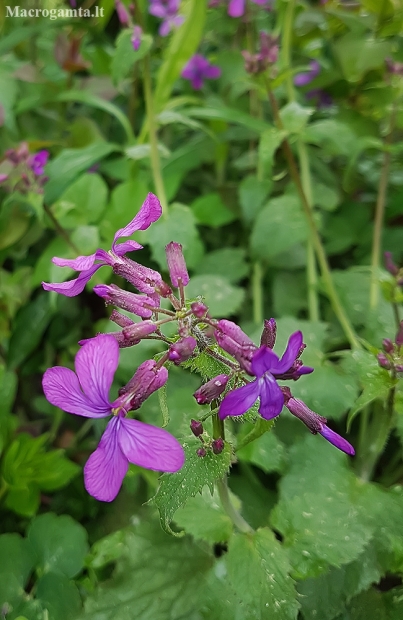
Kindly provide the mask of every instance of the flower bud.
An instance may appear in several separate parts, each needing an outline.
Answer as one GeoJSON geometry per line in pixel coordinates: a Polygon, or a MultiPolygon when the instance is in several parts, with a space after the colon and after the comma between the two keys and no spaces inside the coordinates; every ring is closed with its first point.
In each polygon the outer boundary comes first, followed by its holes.
{"type": "Polygon", "coordinates": [[[133,29],[132,37],[131,38],[132,46],[134,51],[138,51],[140,47],[141,43],[142,29],[139,25],[135,25],[133,29]]]}
{"type": "Polygon", "coordinates": [[[178,365],[183,362],[188,360],[192,355],[195,349],[197,344],[195,339],[191,336],[180,339],[176,342],[170,346],[169,351],[168,359],[174,362],[175,365],[178,365]]]}
{"type": "Polygon", "coordinates": [[[400,326],[395,339],[396,345],[400,346],[403,345],[403,321],[401,321],[400,324],[400,326]]]}
{"type": "Polygon", "coordinates": [[[201,436],[203,433],[203,424],[199,421],[192,419],[190,424],[190,428],[193,434],[197,437],[201,436]]]}
{"type": "Polygon", "coordinates": [[[150,306],[155,307],[157,304],[154,299],[145,295],[141,295],[120,289],[117,285],[102,285],[96,285],[93,290],[96,294],[104,299],[107,304],[112,304],[120,308],[143,318],[151,318],[153,311],[144,306],[150,306]]]}
{"type": "Polygon", "coordinates": [[[185,261],[182,250],[182,245],[175,242],[171,242],[165,247],[167,261],[171,282],[174,287],[178,288],[180,284],[185,287],[189,282],[189,277],[185,261]]]}
{"type": "Polygon", "coordinates": [[[128,317],[120,313],[116,310],[115,311],[114,309],[109,318],[110,320],[118,325],[123,328],[136,324],[128,317]]]}
{"type": "Polygon", "coordinates": [[[141,364],[132,378],[124,387],[119,390],[119,396],[113,405],[124,403],[129,403],[131,409],[138,409],[151,394],[162,387],[166,382],[168,378],[168,370],[163,366],[159,368],[154,360],[147,360],[141,364]]]}
{"type": "Polygon", "coordinates": [[[392,353],[394,350],[394,346],[391,340],[389,339],[384,339],[382,342],[382,344],[383,348],[386,353],[392,353]]]}
{"type": "Polygon", "coordinates": [[[206,316],[208,311],[208,307],[203,303],[198,301],[191,303],[191,309],[193,313],[196,317],[200,319],[205,317],[206,316]]]}
{"type": "Polygon", "coordinates": [[[265,346],[271,349],[275,346],[277,327],[276,322],[274,318],[268,320],[264,319],[264,326],[260,342],[260,346],[265,346]]]}
{"type": "Polygon", "coordinates": [[[249,374],[252,375],[251,361],[253,354],[257,348],[253,342],[242,330],[238,325],[231,321],[224,319],[217,322],[214,335],[220,347],[235,358],[243,369],[249,374]]]}
{"type": "Polygon", "coordinates": [[[378,362],[381,367],[387,369],[388,371],[391,367],[391,363],[384,353],[380,352],[377,356],[378,362]]]}
{"type": "Polygon", "coordinates": [[[153,295],[157,294],[167,298],[172,292],[169,286],[162,280],[162,276],[156,271],[148,267],[146,267],[124,256],[118,258],[112,265],[114,273],[124,278],[141,292],[149,295],[153,295]]]}
{"type": "Polygon", "coordinates": [[[226,374],[222,374],[213,378],[203,385],[193,394],[198,404],[202,405],[211,403],[211,402],[219,397],[224,391],[226,387],[229,378],[226,374]]]}
{"type": "Polygon", "coordinates": [[[129,15],[124,5],[121,0],[115,0],[115,7],[118,18],[120,22],[123,26],[128,26],[129,24],[129,15]]]}
{"type": "Polygon", "coordinates": [[[221,438],[219,438],[212,441],[212,447],[213,453],[217,455],[221,453],[223,451],[224,447],[224,440],[221,438]]]}
{"type": "Polygon", "coordinates": [[[134,323],[134,324],[124,328],[123,333],[124,337],[133,344],[137,344],[146,336],[156,331],[157,325],[149,320],[134,323]]]}
{"type": "Polygon", "coordinates": [[[201,457],[202,458],[206,456],[206,452],[205,448],[201,447],[196,452],[197,456],[201,457]]]}
{"type": "Polygon", "coordinates": [[[398,274],[399,270],[393,260],[392,253],[390,252],[385,252],[384,255],[385,267],[388,272],[392,274],[391,275],[395,276],[398,274]]]}

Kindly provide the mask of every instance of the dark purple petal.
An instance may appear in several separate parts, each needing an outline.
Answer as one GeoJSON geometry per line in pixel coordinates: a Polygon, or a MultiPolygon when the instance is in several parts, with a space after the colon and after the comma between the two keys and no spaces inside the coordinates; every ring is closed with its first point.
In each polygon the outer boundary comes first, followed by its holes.
{"type": "Polygon", "coordinates": [[[230,0],[230,2],[228,8],[228,14],[229,16],[234,18],[239,17],[243,15],[245,10],[245,0],[230,0]]]}
{"type": "Polygon", "coordinates": [[[162,213],[161,205],[157,197],[153,194],[149,193],[140,210],[127,226],[118,230],[115,234],[111,250],[116,251],[116,244],[117,240],[123,237],[127,237],[139,230],[145,230],[154,222],[158,220],[162,213]]]}
{"type": "Polygon", "coordinates": [[[176,472],[183,466],[185,459],[184,451],[180,443],[166,430],[132,419],[121,418],[119,427],[117,432],[119,445],[123,453],[129,462],[148,469],[166,472],[176,472]]]}
{"type": "Polygon", "coordinates": [[[75,365],[76,373],[85,394],[90,401],[97,407],[110,407],[109,393],[119,361],[119,348],[116,339],[111,336],[105,334],[101,334],[87,342],[78,352],[75,359],[75,365]]]}
{"type": "Polygon", "coordinates": [[[48,401],[55,406],[69,413],[91,418],[104,417],[110,414],[111,410],[109,403],[99,406],[89,401],[82,391],[76,374],[68,368],[57,366],[46,370],[42,380],[43,390],[48,401]]]}
{"type": "Polygon", "coordinates": [[[192,87],[195,90],[201,90],[203,86],[204,82],[202,76],[198,75],[195,75],[191,81],[192,87]]]}
{"type": "Polygon", "coordinates": [[[267,372],[279,364],[279,359],[277,355],[270,349],[265,346],[261,346],[253,355],[252,360],[252,370],[253,374],[257,377],[261,377],[267,372]]]}
{"type": "Polygon", "coordinates": [[[282,357],[276,365],[270,368],[270,372],[277,374],[283,373],[290,369],[297,357],[299,353],[303,341],[303,337],[301,331],[297,331],[290,336],[286,349],[282,357]]]}
{"type": "Polygon", "coordinates": [[[259,412],[264,419],[269,420],[280,414],[284,403],[284,397],[280,388],[273,377],[268,372],[265,376],[258,380],[260,401],[259,412]]]}
{"type": "Polygon", "coordinates": [[[275,343],[276,339],[277,327],[275,319],[272,318],[268,320],[264,319],[264,326],[260,342],[260,346],[265,346],[273,350],[275,343]]]}
{"type": "Polygon", "coordinates": [[[64,295],[68,297],[72,297],[77,295],[81,293],[84,289],[86,285],[94,274],[104,264],[97,264],[92,267],[88,270],[82,271],[78,278],[66,282],[58,283],[48,283],[42,282],[43,290],[49,291],[53,291],[64,295]]]}
{"type": "Polygon", "coordinates": [[[342,451],[352,456],[356,455],[353,446],[349,442],[333,431],[328,427],[325,424],[323,428],[319,433],[328,441],[337,448],[342,451]]]}
{"type": "Polygon", "coordinates": [[[192,356],[197,344],[196,340],[192,336],[188,336],[178,340],[170,346],[169,351],[168,359],[174,362],[175,365],[177,365],[188,360],[192,356]]]}
{"type": "MultiPolygon", "coordinates": [[[[96,285],[93,290],[96,294],[104,299],[106,303],[115,305],[120,308],[143,318],[151,318],[153,311],[144,306],[150,306],[155,307],[156,304],[154,299],[145,295],[140,295],[121,289],[115,285],[105,285],[96,285]]],[[[132,320],[129,324],[133,324],[132,320]]]]}
{"type": "Polygon", "coordinates": [[[120,489],[128,468],[128,462],[121,450],[118,443],[118,431],[122,420],[118,417],[113,417],[108,424],[104,433],[96,450],[89,458],[84,468],[84,479],[85,487],[88,493],[100,501],[109,502],[113,501],[117,495],[120,489]]]}
{"type": "Polygon", "coordinates": [[[229,392],[224,398],[219,409],[219,417],[223,419],[228,416],[238,416],[243,414],[253,406],[259,396],[260,387],[257,381],[252,381],[246,385],[229,392]]]}

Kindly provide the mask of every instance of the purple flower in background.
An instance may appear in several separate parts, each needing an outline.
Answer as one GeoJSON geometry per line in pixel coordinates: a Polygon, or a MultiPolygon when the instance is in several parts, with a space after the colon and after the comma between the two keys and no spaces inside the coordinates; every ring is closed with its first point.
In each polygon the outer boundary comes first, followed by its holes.
{"type": "MultiPolygon", "coordinates": [[[[245,11],[246,0],[230,0],[228,7],[228,15],[233,18],[242,16],[245,11]]],[[[260,5],[266,5],[270,6],[273,0],[252,0],[253,3],[260,5]]]]}
{"type": "Polygon", "coordinates": [[[252,55],[248,50],[241,51],[245,61],[245,69],[248,73],[257,74],[262,72],[277,61],[279,48],[278,41],[278,37],[273,37],[272,35],[262,31],[260,34],[260,49],[258,53],[252,55]]]}
{"type": "Polygon", "coordinates": [[[131,40],[134,51],[138,51],[140,47],[141,43],[142,29],[139,25],[135,25],[133,29],[131,40]]]}
{"type": "Polygon", "coordinates": [[[221,69],[217,66],[210,64],[208,60],[200,54],[195,54],[188,62],[182,71],[181,76],[186,79],[191,81],[192,89],[199,90],[203,87],[204,79],[218,79],[221,74],[221,69]]]}
{"type": "Polygon", "coordinates": [[[329,107],[333,104],[333,100],[331,96],[327,92],[322,89],[313,89],[305,93],[305,97],[309,100],[316,104],[317,108],[320,109],[329,107]]]}
{"type": "Polygon", "coordinates": [[[46,164],[49,157],[49,152],[46,150],[42,150],[37,153],[29,157],[28,162],[29,166],[36,176],[40,176],[44,174],[44,167],[46,164]]]}
{"type": "MultiPolygon", "coordinates": [[[[149,469],[168,472],[178,471],[184,463],[184,452],[178,441],[165,430],[126,417],[127,412],[132,408],[131,401],[134,396],[131,391],[124,393],[111,403],[109,399],[109,393],[119,359],[119,349],[115,339],[107,335],[100,335],[83,346],[76,356],[75,363],[76,372],[64,367],[54,367],[47,370],[43,378],[43,387],[45,395],[49,402],[67,412],[85,417],[97,419],[113,415],[107,426],[96,450],[90,456],[84,468],[84,482],[88,493],[100,501],[110,502],[117,496],[130,463],[149,469]]],[[[144,385],[144,364],[154,365],[151,371],[154,381],[148,383],[146,388],[141,388],[141,403],[153,392],[166,383],[168,374],[165,368],[155,369],[155,362],[151,360],[141,365],[135,374],[142,374],[141,380],[136,383],[137,387],[144,385]]]]}
{"type": "Polygon", "coordinates": [[[55,264],[62,267],[69,267],[77,271],[81,272],[78,278],[65,282],[59,283],[48,283],[42,282],[43,288],[48,291],[54,291],[69,297],[76,296],[84,290],[86,284],[100,267],[108,265],[114,268],[133,262],[123,256],[127,252],[137,250],[143,247],[135,241],[130,240],[122,243],[116,243],[120,239],[131,235],[136,231],[146,229],[161,216],[162,211],[160,203],[157,197],[153,194],[149,193],[140,210],[130,223],[125,227],[120,229],[115,233],[111,251],[107,252],[99,248],[94,254],[87,256],[81,256],[75,259],[66,259],[54,257],[51,261],[55,264]]]}
{"type": "Polygon", "coordinates": [[[130,21],[130,18],[127,10],[125,6],[122,2],[121,0],[115,0],[115,7],[118,18],[120,22],[123,26],[128,26],[130,21]]]}
{"type": "Polygon", "coordinates": [[[316,60],[310,61],[310,71],[298,74],[294,78],[294,84],[299,87],[308,85],[312,81],[319,75],[321,69],[319,64],[316,60]]]}
{"type": "Polygon", "coordinates": [[[259,412],[263,418],[268,420],[274,418],[281,412],[284,402],[284,396],[275,379],[289,371],[299,354],[302,344],[302,333],[298,331],[290,336],[286,349],[281,359],[270,349],[265,346],[261,347],[254,352],[251,361],[251,373],[256,376],[256,380],[249,383],[228,393],[222,401],[219,411],[220,419],[230,416],[238,416],[244,414],[260,398],[259,412]]]}
{"type": "Polygon", "coordinates": [[[183,23],[184,17],[178,14],[180,4],[180,0],[150,0],[149,13],[163,20],[162,24],[160,25],[159,32],[160,36],[166,36],[170,33],[171,29],[178,27],[183,23]]]}

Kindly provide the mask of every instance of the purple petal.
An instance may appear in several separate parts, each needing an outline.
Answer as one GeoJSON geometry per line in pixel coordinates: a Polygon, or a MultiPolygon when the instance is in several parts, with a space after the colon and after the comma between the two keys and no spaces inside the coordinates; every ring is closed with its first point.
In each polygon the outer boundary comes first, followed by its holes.
{"type": "Polygon", "coordinates": [[[324,425],[322,430],[318,432],[323,436],[323,437],[337,448],[342,451],[352,456],[355,456],[355,451],[352,445],[347,441],[328,427],[324,425]]]}
{"type": "Polygon", "coordinates": [[[75,359],[75,367],[77,375],[84,392],[90,401],[97,407],[110,407],[109,393],[116,370],[119,362],[119,347],[116,339],[111,336],[102,334],[92,339],[83,346],[78,352],[75,359]]]}
{"type": "Polygon", "coordinates": [[[121,418],[118,433],[118,443],[123,453],[129,462],[148,469],[167,472],[176,472],[183,466],[185,458],[184,452],[182,447],[175,437],[163,429],[132,419],[121,418]]]}
{"type": "Polygon", "coordinates": [[[100,501],[110,502],[114,500],[119,491],[128,468],[128,463],[118,444],[118,432],[121,420],[117,417],[113,417],[108,424],[104,433],[96,450],[89,458],[84,468],[84,479],[85,487],[88,493],[100,501]]]}
{"type": "Polygon", "coordinates": [[[76,271],[84,271],[90,269],[93,265],[95,261],[96,257],[96,253],[88,256],[80,256],[75,259],[67,259],[55,257],[51,261],[56,265],[62,267],[69,267],[76,271]]]}
{"type": "Polygon", "coordinates": [[[162,4],[158,4],[154,3],[149,7],[149,13],[152,15],[161,19],[165,18],[167,14],[167,10],[162,4]]]}
{"type": "Polygon", "coordinates": [[[171,29],[171,23],[169,19],[166,19],[166,20],[162,22],[159,28],[159,35],[163,37],[167,36],[170,33],[171,29]]]}
{"type": "Polygon", "coordinates": [[[181,15],[177,15],[170,19],[171,25],[175,27],[176,28],[180,27],[184,22],[185,18],[181,15]]]}
{"type": "Polygon", "coordinates": [[[265,372],[270,371],[274,366],[278,365],[279,361],[278,357],[273,351],[269,349],[265,346],[261,346],[253,355],[252,360],[252,371],[255,376],[259,377],[263,376],[265,372]]]}
{"type": "Polygon", "coordinates": [[[284,403],[284,397],[280,388],[273,377],[268,373],[259,380],[260,396],[260,401],[259,412],[265,420],[269,420],[280,414],[284,403]]]}
{"type": "Polygon", "coordinates": [[[72,297],[77,295],[81,293],[84,289],[86,285],[91,278],[98,269],[104,265],[103,262],[102,264],[98,264],[85,271],[82,271],[78,278],[66,282],[58,283],[48,283],[42,282],[43,290],[49,291],[53,291],[64,295],[68,297],[72,297]]]}
{"type": "Polygon", "coordinates": [[[228,393],[223,400],[220,406],[219,413],[219,417],[223,419],[228,416],[238,416],[243,414],[253,406],[259,396],[259,385],[257,381],[253,381],[228,393]]]}
{"type": "Polygon", "coordinates": [[[210,65],[205,69],[204,74],[207,79],[218,79],[221,75],[221,71],[220,67],[212,65],[210,65]]]}
{"type": "Polygon", "coordinates": [[[119,246],[116,246],[116,241],[122,237],[127,237],[139,230],[145,230],[154,222],[159,219],[162,213],[161,205],[157,197],[153,194],[149,193],[140,210],[137,214],[126,227],[120,229],[116,232],[112,246],[113,252],[118,252],[119,246]]]}
{"type": "Polygon", "coordinates": [[[133,240],[129,240],[116,245],[115,246],[114,251],[117,256],[122,256],[128,252],[138,250],[143,248],[143,246],[137,242],[133,240]]]}
{"type": "Polygon", "coordinates": [[[44,392],[47,399],[50,403],[69,413],[91,418],[102,417],[109,415],[111,409],[108,402],[104,407],[96,406],[88,400],[82,391],[76,374],[71,370],[67,368],[58,366],[46,370],[42,382],[44,392]]]}
{"type": "Polygon", "coordinates": [[[282,357],[276,365],[270,368],[270,372],[277,374],[283,373],[290,369],[296,359],[301,347],[303,341],[303,337],[301,331],[297,331],[290,336],[286,349],[282,357]]]}
{"type": "Polygon", "coordinates": [[[203,77],[199,75],[195,75],[192,80],[191,82],[193,90],[201,90],[203,86],[204,82],[203,81],[203,77]]]}
{"type": "Polygon", "coordinates": [[[233,18],[242,16],[244,14],[245,8],[245,0],[231,0],[229,4],[228,11],[228,15],[233,18]]]}

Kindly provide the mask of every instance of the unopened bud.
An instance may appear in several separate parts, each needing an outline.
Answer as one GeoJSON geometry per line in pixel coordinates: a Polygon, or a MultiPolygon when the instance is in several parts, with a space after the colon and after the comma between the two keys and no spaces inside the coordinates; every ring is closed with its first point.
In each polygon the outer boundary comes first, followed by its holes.
{"type": "Polygon", "coordinates": [[[157,363],[153,360],[147,360],[140,365],[131,380],[123,387],[119,391],[119,397],[113,405],[118,406],[121,402],[124,403],[130,402],[130,409],[138,409],[147,398],[154,392],[161,388],[168,381],[168,371],[164,366],[158,367],[157,363]]]}
{"type": "Polygon", "coordinates": [[[193,313],[196,317],[201,319],[205,317],[208,311],[208,308],[204,303],[196,301],[191,304],[191,309],[193,313]]]}
{"type": "Polygon", "coordinates": [[[190,424],[190,428],[193,434],[197,437],[201,436],[203,432],[203,424],[199,421],[192,419],[190,424]]]}
{"type": "Polygon", "coordinates": [[[197,345],[196,340],[191,336],[180,339],[176,342],[170,346],[169,351],[168,359],[174,362],[175,365],[178,365],[183,362],[188,360],[192,356],[195,349],[197,345]]]}
{"type": "Polygon", "coordinates": [[[223,451],[224,447],[224,441],[222,438],[218,438],[218,439],[213,440],[212,445],[212,449],[214,454],[218,455],[219,454],[223,451]]]}
{"type": "Polygon", "coordinates": [[[177,288],[179,285],[186,286],[189,282],[189,277],[185,261],[182,250],[182,245],[175,242],[171,242],[165,247],[166,255],[170,277],[172,285],[177,288]]]}
{"type": "Polygon", "coordinates": [[[277,327],[276,322],[274,318],[268,320],[264,319],[264,326],[260,342],[260,346],[265,346],[271,349],[275,346],[277,327]]]}
{"type": "Polygon", "coordinates": [[[128,326],[123,329],[123,336],[133,344],[137,344],[146,336],[156,331],[157,325],[151,321],[147,320],[128,326]]]}
{"type": "Polygon", "coordinates": [[[129,24],[129,15],[126,9],[126,8],[121,1],[122,0],[115,0],[115,6],[117,15],[120,22],[123,26],[128,26],[129,24]]]}
{"type": "Polygon", "coordinates": [[[214,400],[218,398],[224,391],[226,387],[229,378],[226,374],[222,374],[215,377],[200,387],[193,395],[199,405],[210,404],[214,400]]]}
{"type": "Polygon", "coordinates": [[[394,349],[394,346],[391,340],[389,339],[384,339],[382,342],[382,344],[384,351],[388,353],[392,353],[394,349]]]}
{"type": "Polygon", "coordinates": [[[403,345],[403,320],[402,322],[401,320],[399,329],[396,335],[395,341],[398,346],[399,346],[403,345]]]}
{"type": "Polygon", "coordinates": [[[107,304],[112,304],[120,308],[143,318],[151,318],[153,311],[147,306],[155,307],[157,304],[153,298],[146,295],[141,295],[126,291],[113,284],[109,285],[100,284],[95,286],[93,290],[96,294],[104,299],[107,304]]]}
{"type": "Polygon", "coordinates": [[[384,353],[380,352],[377,356],[378,362],[381,367],[386,369],[390,369],[391,368],[391,364],[390,362],[384,353]]]}
{"type": "Polygon", "coordinates": [[[201,447],[196,452],[197,456],[202,458],[206,456],[206,452],[205,448],[201,447]]]}
{"type": "Polygon", "coordinates": [[[242,330],[238,325],[231,321],[224,319],[217,322],[214,335],[220,347],[235,358],[239,363],[240,365],[248,374],[253,375],[251,364],[252,357],[257,348],[253,342],[242,330]]]}

